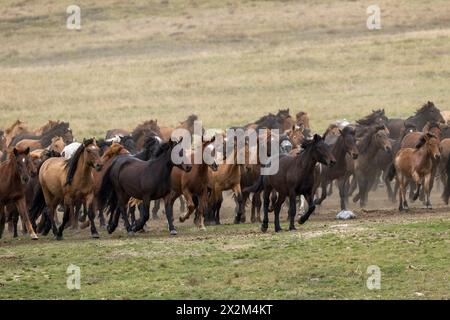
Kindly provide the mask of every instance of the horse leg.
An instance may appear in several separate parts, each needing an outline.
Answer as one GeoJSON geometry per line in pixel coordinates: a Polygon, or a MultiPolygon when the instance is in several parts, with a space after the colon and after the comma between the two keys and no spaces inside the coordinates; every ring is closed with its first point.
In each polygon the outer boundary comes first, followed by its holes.
{"type": "Polygon", "coordinates": [[[0,205],[0,240],[2,237],[2,235],[4,231],[6,217],[5,216],[5,212],[4,207],[1,203],[0,205]]]}
{"type": "MultiPolygon", "coordinates": [[[[13,232],[13,237],[16,238],[18,237],[18,224],[19,216],[18,211],[17,213],[15,209],[11,214],[12,214],[13,232]]],[[[27,229],[23,228],[22,232],[26,232],[26,230],[27,229]]],[[[22,222],[22,228],[23,226],[23,220],[22,222]]]]}
{"type": "Polygon", "coordinates": [[[220,212],[221,206],[223,202],[223,199],[222,194],[218,199],[216,203],[215,202],[214,212],[213,210],[215,222],[216,225],[220,225],[221,224],[220,219],[220,212]]]}
{"type": "Polygon", "coordinates": [[[97,206],[96,206],[93,198],[93,194],[86,199],[86,203],[85,204],[87,208],[87,212],[90,224],[91,233],[91,237],[94,238],[99,238],[99,235],[96,229],[95,222],[95,212],[97,208],[97,206]]]}
{"type": "MultiPolygon", "coordinates": [[[[79,222],[85,222],[87,218],[88,213],[87,212],[84,206],[83,208],[83,212],[80,216],[79,214],[79,222]]],[[[75,212],[79,213],[81,209],[82,204],[81,202],[77,202],[75,210],[75,212]]]]}
{"type": "Polygon", "coordinates": [[[200,196],[198,206],[198,226],[200,230],[206,230],[204,223],[204,217],[205,211],[207,204],[207,191],[205,190],[200,196]]]}
{"type": "Polygon", "coordinates": [[[136,232],[141,230],[149,219],[150,211],[149,204],[150,206],[150,198],[148,197],[144,197],[143,202],[143,214],[139,220],[138,221],[133,231],[136,232]]]}
{"type": "Polygon", "coordinates": [[[74,216],[74,207],[72,202],[70,200],[68,203],[65,201],[64,209],[64,213],[63,220],[60,226],[59,227],[56,238],[58,240],[62,240],[63,238],[63,231],[65,227],[65,226],[70,219],[70,218],[74,216]]]}
{"type": "Polygon", "coordinates": [[[395,199],[396,200],[394,192],[392,188],[391,183],[388,178],[388,170],[384,170],[386,171],[383,171],[383,180],[386,186],[387,194],[388,194],[388,198],[394,203],[395,203],[395,199]]]}
{"type": "MultiPolygon", "coordinates": [[[[289,230],[291,231],[296,230],[295,224],[294,221],[296,213],[296,196],[295,194],[291,194],[289,198],[290,199],[289,202],[289,230]]],[[[325,190],[326,192],[326,189],[325,190]]]]}
{"type": "Polygon", "coordinates": [[[406,198],[406,193],[407,181],[405,177],[400,173],[397,179],[399,183],[399,200],[400,202],[399,207],[399,211],[405,210],[409,210],[408,205],[406,198]]]}
{"type": "Polygon", "coordinates": [[[33,228],[29,218],[28,213],[25,196],[17,201],[16,202],[16,207],[22,221],[24,221],[26,225],[27,230],[32,240],[37,240],[38,238],[33,228]]]}
{"type": "Polygon", "coordinates": [[[271,189],[268,185],[265,189],[264,187],[263,196],[263,211],[264,215],[261,227],[262,232],[266,232],[268,228],[268,224],[269,220],[268,215],[269,211],[270,199],[272,188],[271,189]]]}
{"type": "Polygon", "coordinates": [[[165,205],[165,211],[166,217],[168,224],[170,235],[177,235],[177,231],[173,223],[174,222],[173,213],[173,206],[176,199],[172,194],[173,193],[169,193],[169,195],[164,199],[165,205]]]}
{"type": "MultiPolygon", "coordinates": [[[[53,234],[56,238],[58,231],[55,220],[54,218],[56,213],[56,209],[57,205],[53,205],[55,206],[50,206],[46,209],[44,209],[45,211],[46,219],[44,219],[50,222],[48,223],[50,226],[50,227],[48,231],[46,230],[43,230],[48,232],[46,234],[52,229],[53,234]]],[[[47,229],[49,227],[45,228],[47,229]]]]}
{"type": "MultiPolygon", "coordinates": [[[[285,199],[286,199],[286,196],[281,194],[282,193],[278,193],[278,197],[276,202],[274,205],[274,217],[275,215],[274,222],[275,232],[279,232],[283,230],[282,229],[280,225],[280,221],[279,217],[281,209],[285,199]]],[[[294,203],[295,205],[295,200],[294,203]]]]}
{"type": "Polygon", "coordinates": [[[345,178],[339,178],[337,182],[339,191],[340,201],[341,210],[346,210],[346,206],[347,188],[347,179],[345,178]]]}
{"type": "MultiPolygon", "coordinates": [[[[315,202],[316,205],[320,205],[327,196],[327,189],[328,181],[325,180],[328,180],[324,177],[321,177],[321,179],[322,179],[320,184],[321,186],[321,194],[320,198],[316,199],[315,202]]],[[[332,181],[331,180],[330,185],[332,185],[332,181]]]]}
{"type": "Polygon", "coordinates": [[[98,208],[97,211],[98,211],[99,223],[101,228],[104,228],[106,226],[104,212],[103,208],[98,208]]]}
{"type": "Polygon", "coordinates": [[[78,230],[79,228],[78,220],[79,212],[80,212],[81,204],[77,203],[77,205],[80,205],[78,208],[78,210],[72,209],[71,211],[70,220],[71,228],[74,230],[78,230]]]}
{"type": "Polygon", "coordinates": [[[309,194],[305,196],[305,198],[308,203],[309,207],[307,212],[301,216],[298,222],[300,223],[298,224],[303,224],[308,220],[309,216],[313,213],[315,209],[315,205],[313,199],[313,194],[309,194]]]}
{"type": "Polygon", "coordinates": [[[193,201],[193,196],[188,188],[183,188],[182,192],[186,200],[187,204],[187,210],[184,214],[180,215],[179,220],[181,222],[183,222],[190,218],[191,214],[194,212],[195,206],[194,202],[193,201]]]}
{"type": "MultiPolygon", "coordinates": [[[[244,193],[242,193],[242,205],[243,203],[242,213],[240,221],[241,223],[245,223],[246,221],[246,203],[250,196],[250,193],[246,192],[244,193]]],[[[236,206],[235,210],[235,214],[237,215],[239,210],[239,204],[236,198],[235,199],[236,206]]]]}
{"type": "Polygon", "coordinates": [[[186,209],[186,202],[183,196],[181,196],[180,198],[179,196],[180,208],[180,212],[184,212],[186,209]]]}
{"type": "Polygon", "coordinates": [[[432,205],[430,200],[430,196],[432,185],[433,176],[431,172],[430,174],[427,174],[424,179],[424,191],[426,199],[426,208],[428,209],[432,209],[432,205]]]}
{"type": "Polygon", "coordinates": [[[243,196],[241,190],[240,184],[235,184],[232,189],[235,195],[236,199],[238,203],[238,212],[236,216],[235,215],[234,223],[237,224],[242,223],[240,222],[245,222],[245,214],[243,214],[244,209],[244,205],[243,196]],[[244,218],[242,221],[242,216],[244,216],[244,218]]]}
{"type": "Polygon", "coordinates": [[[154,205],[152,211],[152,218],[153,220],[157,220],[158,218],[158,212],[160,208],[160,201],[161,203],[160,199],[154,201],[154,205]]]}

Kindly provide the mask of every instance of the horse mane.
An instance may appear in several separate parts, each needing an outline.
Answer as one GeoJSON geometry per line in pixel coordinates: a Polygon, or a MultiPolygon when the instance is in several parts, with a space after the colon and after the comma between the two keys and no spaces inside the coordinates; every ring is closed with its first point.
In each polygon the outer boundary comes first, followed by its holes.
{"type": "Polygon", "coordinates": [[[20,120],[16,120],[11,126],[6,129],[5,130],[5,134],[10,134],[15,127],[22,124],[24,124],[26,123],[20,120]]]}
{"type": "Polygon", "coordinates": [[[160,134],[161,136],[160,128],[157,123],[157,120],[155,120],[151,119],[146,121],[139,125],[132,131],[131,136],[133,137],[134,141],[136,141],[143,135],[150,131],[154,133],[159,136],[160,134]]]}
{"type": "Polygon", "coordinates": [[[369,126],[374,124],[376,118],[381,116],[383,117],[385,116],[385,112],[384,109],[380,109],[376,110],[372,110],[372,113],[356,121],[357,124],[365,126],[369,126]]]}
{"type": "Polygon", "coordinates": [[[124,146],[118,143],[112,143],[110,148],[103,154],[103,158],[111,158],[120,154],[125,148],[124,146]]]}
{"type": "Polygon", "coordinates": [[[417,109],[415,114],[418,115],[427,111],[430,109],[436,108],[433,102],[429,101],[427,103],[423,104],[423,106],[421,108],[417,109]]]}
{"type": "Polygon", "coordinates": [[[286,118],[291,117],[290,114],[289,108],[285,109],[279,109],[278,113],[274,116],[281,118],[286,118]]]}
{"type": "Polygon", "coordinates": [[[79,147],[72,157],[70,159],[66,160],[65,161],[65,167],[67,170],[67,174],[66,185],[70,185],[72,182],[77,168],[78,162],[85,149],[85,147],[89,145],[90,144],[94,143],[94,138],[89,138],[91,139],[86,139],[79,147]]]}
{"type": "Polygon", "coordinates": [[[355,135],[356,133],[356,132],[355,128],[354,128],[350,126],[345,126],[341,131],[343,136],[350,135],[355,135]]]}
{"type": "Polygon", "coordinates": [[[157,156],[157,151],[162,148],[155,149],[155,145],[159,146],[159,142],[156,137],[155,135],[150,135],[152,136],[147,137],[144,143],[142,151],[135,155],[135,157],[141,160],[148,160],[153,157],[157,156]]]}
{"type": "Polygon", "coordinates": [[[325,138],[332,130],[338,128],[338,125],[334,124],[330,124],[322,136],[323,137],[325,138]]]}
{"type": "MultiPolygon", "coordinates": [[[[430,129],[436,128],[441,129],[440,125],[439,124],[439,123],[433,121],[431,122],[427,122],[427,123],[423,129],[427,128],[427,131],[432,130],[430,129]]],[[[423,131],[425,131],[424,129],[423,131]]]]}
{"type": "Polygon", "coordinates": [[[428,141],[425,139],[425,135],[426,135],[430,138],[437,138],[434,134],[430,133],[425,133],[427,134],[423,134],[420,139],[418,143],[416,144],[415,149],[419,149],[428,141]]]}
{"type": "Polygon", "coordinates": [[[194,114],[192,114],[183,122],[187,122],[186,123],[188,127],[192,127],[194,124],[194,122],[198,120],[198,116],[194,114]]]}
{"type": "Polygon", "coordinates": [[[41,135],[40,141],[42,145],[46,147],[47,146],[51,144],[52,140],[53,137],[58,136],[62,136],[67,132],[69,131],[69,123],[65,122],[60,122],[41,135]]]}

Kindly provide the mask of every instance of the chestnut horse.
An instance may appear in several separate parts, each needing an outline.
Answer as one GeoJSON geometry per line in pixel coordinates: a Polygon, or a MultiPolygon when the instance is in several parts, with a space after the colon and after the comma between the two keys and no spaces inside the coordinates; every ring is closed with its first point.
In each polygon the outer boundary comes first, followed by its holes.
{"type": "Polygon", "coordinates": [[[29,133],[27,125],[23,122],[19,120],[18,120],[12,125],[4,131],[6,147],[7,146],[9,146],[11,142],[16,136],[29,133]]]}
{"type": "Polygon", "coordinates": [[[39,173],[39,180],[41,189],[36,196],[33,206],[42,207],[42,194],[49,211],[48,218],[50,219],[52,230],[57,240],[62,240],[64,228],[70,217],[72,227],[77,228],[78,224],[78,219],[76,219],[74,207],[78,203],[85,202],[88,209],[88,214],[91,226],[91,234],[93,238],[98,238],[99,236],[95,227],[93,206],[94,198],[94,183],[91,168],[101,171],[102,166],[100,161],[99,150],[95,138],[84,139],[84,140],[73,156],[68,160],[61,158],[51,158],[44,162],[41,167],[39,173]],[[54,218],[56,213],[56,209],[59,204],[64,204],[64,214],[62,223],[57,230],[54,218]]]}
{"type": "Polygon", "coordinates": [[[34,231],[28,215],[28,211],[26,199],[26,192],[27,186],[30,180],[31,163],[29,157],[30,150],[28,148],[24,150],[13,148],[13,150],[8,154],[8,160],[0,164],[0,239],[4,230],[5,220],[5,206],[12,204],[14,204],[22,220],[25,224],[28,232],[33,240],[39,239],[38,238],[34,231]]]}
{"type": "Polygon", "coordinates": [[[192,114],[185,120],[181,122],[180,122],[178,126],[174,128],[172,127],[163,127],[165,126],[160,127],[161,138],[165,141],[169,141],[171,137],[173,131],[178,128],[182,128],[188,130],[193,136],[194,130],[194,122],[198,120],[198,119],[197,115],[193,114],[192,114]]]}
{"type": "Polygon", "coordinates": [[[391,166],[389,176],[391,180],[395,176],[400,187],[399,198],[399,211],[408,210],[408,204],[406,198],[406,189],[407,185],[410,181],[414,181],[417,186],[417,188],[414,194],[413,201],[417,199],[422,185],[425,193],[426,201],[425,206],[431,210],[430,193],[431,190],[430,185],[432,177],[433,167],[433,161],[440,159],[439,139],[431,133],[428,133],[422,136],[418,144],[413,148],[403,148],[396,155],[393,166],[391,166]]]}
{"type": "Polygon", "coordinates": [[[179,217],[180,222],[183,222],[189,218],[196,208],[198,209],[195,221],[197,226],[200,230],[205,230],[204,220],[204,216],[208,200],[208,167],[213,171],[217,171],[218,166],[215,160],[210,164],[205,163],[203,156],[204,152],[209,149],[211,156],[215,156],[215,152],[213,144],[215,136],[210,140],[203,140],[202,136],[202,144],[195,149],[191,154],[192,169],[188,172],[178,168],[173,168],[171,175],[171,185],[172,191],[165,199],[167,208],[172,211],[174,202],[177,198],[183,195],[187,203],[187,212],[183,214],[179,217]],[[197,153],[197,157],[203,161],[199,164],[193,163],[196,157],[195,153],[197,153]],[[197,197],[197,206],[194,202],[194,197],[197,197]]]}

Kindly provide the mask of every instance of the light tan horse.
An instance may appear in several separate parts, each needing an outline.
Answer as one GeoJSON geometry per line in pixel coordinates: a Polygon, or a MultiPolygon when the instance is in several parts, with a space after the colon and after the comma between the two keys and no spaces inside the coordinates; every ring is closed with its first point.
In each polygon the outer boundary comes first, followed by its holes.
{"type": "MultiPolygon", "coordinates": [[[[53,139],[52,137],[51,145],[44,149],[36,149],[31,152],[31,155],[38,158],[42,157],[42,156],[46,150],[56,152],[60,154],[61,154],[64,149],[65,145],[64,140],[62,137],[54,137],[53,139]]],[[[21,144],[21,142],[26,140],[21,140],[17,145],[21,144]]]]}
{"type": "Polygon", "coordinates": [[[94,184],[92,172],[92,167],[99,171],[102,167],[99,153],[99,149],[94,138],[91,138],[83,141],[83,142],[71,159],[67,160],[60,158],[50,158],[42,164],[39,174],[39,178],[45,202],[49,209],[49,216],[53,232],[57,240],[61,240],[63,235],[64,228],[70,217],[72,227],[78,228],[78,220],[75,216],[74,208],[77,203],[85,201],[88,211],[89,218],[91,226],[91,236],[98,239],[98,234],[95,227],[93,207],[94,195],[94,184]],[[59,204],[64,204],[65,208],[63,222],[57,231],[54,219],[56,209],[59,204]]]}
{"type": "Polygon", "coordinates": [[[10,127],[5,130],[5,140],[6,146],[10,146],[9,145],[15,136],[16,137],[17,135],[29,133],[28,128],[28,126],[23,122],[19,120],[16,120],[10,127]]]}
{"type": "Polygon", "coordinates": [[[430,194],[431,189],[430,187],[433,169],[433,162],[441,157],[440,156],[439,139],[431,133],[426,133],[421,137],[419,142],[415,148],[402,148],[397,154],[394,161],[394,165],[390,170],[389,178],[391,178],[395,175],[400,188],[399,197],[399,211],[408,210],[408,204],[406,198],[406,188],[410,181],[416,182],[417,188],[412,200],[416,200],[419,196],[420,188],[423,185],[426,198],[426,207],[431,209],[430,194]]]}

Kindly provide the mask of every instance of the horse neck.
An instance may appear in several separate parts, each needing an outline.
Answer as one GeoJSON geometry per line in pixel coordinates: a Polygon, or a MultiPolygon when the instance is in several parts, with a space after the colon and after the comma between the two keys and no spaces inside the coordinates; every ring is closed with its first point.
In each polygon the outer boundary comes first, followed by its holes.
{"type": "Polygon", "coordinates": [[[297,166],[302,170],[307,170],[304,172],[309,172],[309,170],[313,170],[318,161],[313,156],[313,149],[311,145],[310,147],[308,147],[301,153],[297,156],[297,166]]]}
{"type": "Polygon", "coordinates": [[[432,158],[428,151],[426,144],[416,150],[415,154],[419,157],[418,166],[421,167],[426,167],[427,165],[431,165],[432,161],[432,158]]]}
{"type": "Polygon", "coordinates": [[[368,159],[373,159],[378,151],[379,149],[373,142],[373,138],[372,136],[369,142],[369,145],[367,146],[365,150],[362,154],[362,156],[367,158],[368,159]]]}
{"type": "Polygon", "coordinates": [[[77,168],[74,177],[74,181],[77,176],[80,182],[81,181],[90,181],[89,179],[92,177],[91,172],[91,168],[87,163],[85,160],[85,155],[83,151],[83,153],[78,160],[77,168]]]}
{"type": "Polygon", "coordinates": [[[347,150],[346,152],[344,141],[344,137],[341,135],[336,142],[333,147],[331,151],[336,160],[336,165],[332,168],[338,167],[341,165],[345,165],[346,163],[346,158],[347,150]]]}
{"type": "Polygon", "coordinates": [[[8,159],[8,160],[4,162],[2,168],[1,166],[0,175],[4,185],[12,185],[14,180],[17,179],[17,180],[21,177],[19,177],[14,159],[8,159]]]}

